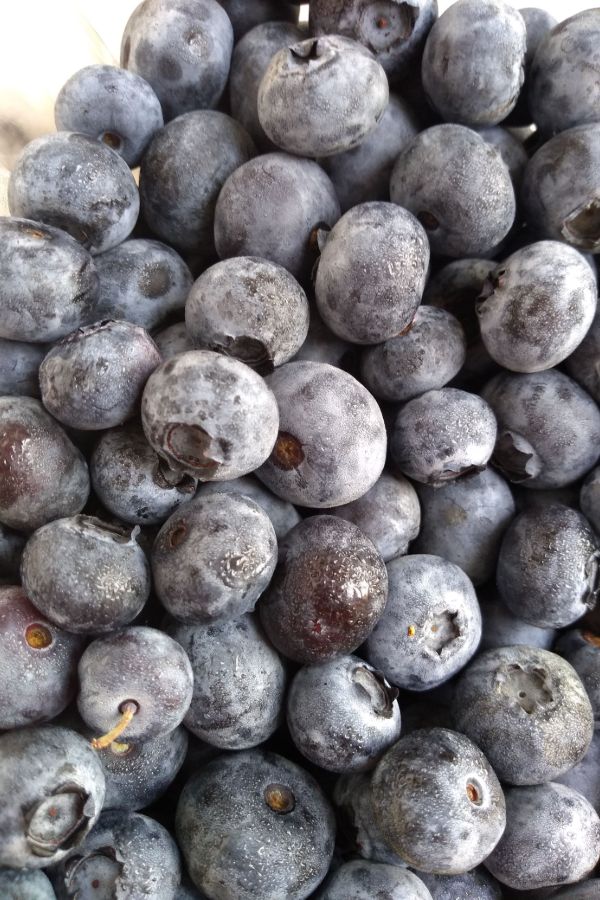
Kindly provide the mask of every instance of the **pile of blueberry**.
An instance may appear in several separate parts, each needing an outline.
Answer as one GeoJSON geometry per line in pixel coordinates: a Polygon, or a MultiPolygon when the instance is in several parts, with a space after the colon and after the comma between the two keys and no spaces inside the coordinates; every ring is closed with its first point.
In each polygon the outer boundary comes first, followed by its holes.
{"type": "Polygon", "coordinates": [[[600,7],[558,23],[538,9],[515,10],[503,0],[458,0],[439,18],[435,0],[311,0],[308,27],[299,23],[299,5],[279,0],[142,0],[125,27],[120,67],[91,66],[73,74],[56,99],[56,132],[28,143],[9,178],[10,216],[0,219],[0,899],[5,900],[474,900],[600,897],[600,546],[600,314],[597,310],[600,243],[600,7]]]}

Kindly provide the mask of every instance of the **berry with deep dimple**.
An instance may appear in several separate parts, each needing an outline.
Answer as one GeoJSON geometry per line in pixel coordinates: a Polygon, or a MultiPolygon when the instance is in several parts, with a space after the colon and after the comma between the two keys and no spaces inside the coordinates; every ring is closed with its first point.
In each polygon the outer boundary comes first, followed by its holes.
{"type": "Polygon", "coordinates": [[[506,792],[506,829],[499,843],[483,864],[503,884],[520,891],[529,890],[576,882],[585,877],[596,865],[600,856],[600,819],[584,796],[562,784],[550,782],[542,785],[509,788],[506,792]]]}
{"type": "Polygon", "coordinates": [[[56,900],[56,894],[50,881],[44,873],[38,870],[29,869],[10,869],[2,868],[0,872],[0,895],[6,900],[56,900]]]}
{"type": "Polygon", "coordinates": [[[394,421],[390,442],[391,457],[404,475],[425,484],[440,485],[464,475],[482,471],[488,463],[494,449],[497,430],[496,419],[489,405],[478,395],[451,388],[443,388],[436,391],[430,391],[407,402],[400,410],[394,421]]]}
{"type": "Polygon", "coordinates": [[[503,896],[500,885],[484,867],[478,867],[466,873],[458,875],[433,875],[426,873],[419,873],[420,878],[431,893],[432,900],[472,900],[502,900],[503,896]]]}
{"type": "Polygon", "coordinates": [[[364,495],[351,503],[331,509],[330,513],[353,523],[373,542],[385,562],[408,552],[409,544],[418,536],[421,525],[421,511],[416,491],[408,479],[384,471],[372,488],[364,495]]]}
{"type": "Polygon", "coordinates": [[[215,493],[237,493],[245,496],[260,506],[267,514],[271,521],[278,540],[283,539],[290,530],[301,521],[301,516],[294,506],[290,503],[281,499],[272,493],[252,476],[246,476],[222,482],[209,482],[201,485],[197,493],[197,497],[205,497],[215,493]]]}
{"type": "Polygon", "coordinates": [[[437,0],[382,0],[311,0],[309,24],[311,34],[318,35],[338,33],[359,41],[371,50],[386,72],[391,81],[407,74],[411,66],[418,67],[425,40],[437,16],[437,0]]]}
{"type": "Polygon", "coordinates": [[[376,127],[390,98],[386,74],[369,50],[360,43],[337,34],[314,38],[309,38],[277,52],[269,64],[260,84],[257,100],[259,121],[268,137],[279,147],[288,152],[307,157],[325,157],[346,151],[360,144],[376,127]]]}
{"type": "Polygon", "coordinates": [[[189,660],[182,647],[167,635],[153,628],[143,627],[129,627],[95,640],[87,647],[79,662],[80,691],[77,702],[80,715],[89,727],[111,736],[112,740],[98,742],[100,748],[116,741],[142,741],[166,735],[181,723],[190,705],[193,686],[193,674],[189,660]]]}
{"type": "Polygon", "coordinates": [[[458,874],[468,871],[483,861],[497,844],[504,830],[506,820],[504,796],[499,782],[487,759],[475,744],[462,735],[445,728],[419,729],[401,740],[385,754],[375,770],[372,781],[375,817],[385,840],[408,864],[419,870],[436,874],[458,874]]]}
{"type": "Polygon", "coordinates": [[[160,102],[149,83],[135,73],[111,65],[91,65],[77,71],[63,86],[56,99],[54,113],[57,130],[82,133],[102,142],[122,156],[129,166],[134,167],[138,164],[154,132],[164,126],[160,102]]]}
{"type": "Polygon", "coordinates": [[[242,362],[211,351],[190,351],[179,355],[158,367],[147,381],[142,400],[142,424],[149,443],[172,469],[203,481],[229,480],[252,472],[266,460],[276,441],[279,419],[276,398],[260,376],[242,362]]]}
{"type": "Polygon", "coordinates": [[[514,221],[516,208],[514,191],[509,172],[499,153],[472,130],[456,124],[445,124],[431,127],[421,132],[402,150],[393,169],[390,185],[391,200],[412,212],[426,229],[433,253],[454,257],[474,256],[488,254],[508,233],[514,221]]]}
{"type": "Polygon", "coordinates": [[[502,373],[496,376],[483,387],[482,396],[491,406],[498,421],[498,436],[492,461],[509,480],[527,487],[544,489],[565,487],[587,473],[597,461],[600,450],[600,411],[590,396],[571,379],[558,370],[552,369],[540,373],[524,374],[502,373]]]}
{"type": "Polygon", "coordinates": [[[62,860],[55,874],[57,888],[64,900],[110,900],[114,898],[143,896],[145,900],[175,900],[177,888],[181,879],[181,864],[177,845],[165,827],[147,816],[119,810],[105,810],[81,846],[62,860]]]}
{"type": "Polygon", "coordinates": [[[319,767],[328,771],[339,772],[361,771],[373,767],[384,751],[398,739],[401,725],[400,710],[397,701],[398,690],[390,686],[381,674],[356,656],[343,656],[317,666],[305,666],[294,676],[287,698],[287,723],[292,739],[302,754],[319,767]]]}
{"type": "Polygon", "coordinates": [[[579,501],[581,510],[599,535],[600,533],[600,467],[597,467],[591,471],[581,487],[579,501]]]}
{"type": "Polygon", "coordinates": [[[226,85],[233,44],[233,30],[227,14],[215,0],[145,0],[134,9],[126,25],[122,38],[120,62],[122,67],[143,76],[153,88],[161,103],[164,116],[167,121],[188,111],[216,107],[226,85]]]}
{"type": "Polygon", "coordinates": [[[259,606],[260,616],[268,636],[278,650],[288,657],[302,663],[319,663],[356,650],[372,630],[383,612],[387,598],[387,574],[384,562],[373,544],[351,523],[333,516],[323,515],[307,518],[290,532],[279,547],[279,565],[269,589],[262,597],[259,606]]]}
{"type": "Polygon", "coordinates": [[[43,360],[39,371],[42,400],[49,412],[65,425],[84,430],[101,430],[117,426],[129,419],[137,412],[143,388],[149,376],[161,363],[160,352],[144,329],[127,321],[101,321],[75,332],[55,344],[43,360]]]}
{"type": "Polygon", "coordinates": [[[0,677],[3,687],[0,703],[0,730],[7,730],[50,720],[61,713],[75,695],[77,663],[84,646],[83,639],[66,632],[51,623],[32,606],[20,587],[0,587],[0,677]]]}
{"type": "Polygon", "coordinates": [[[180,796],[175,825],[179,845],[195,885],[209,896],[231,900],[242,897],[246,900],[279,900],[284,897],[302,900],[309,897],[326,875],[334,848],[335,826],[333,813],[327,799],[311,776],[295,764],[275,754],[251,751],[220,757],[206,765],[185,786],[180,796]]]}
{"type": "Polygon", "coordinates": [[[378,399],[399,402],[405,402],[428,391],[442,388],[460,372],[465,361],[467,348],[465,334],[459,321],[448,311],[430,306],[421,305],[404,331],[373,347],[363,350],[360,368],[362,380],[378,399]]]}
{"type": "Polygon", "coordinates": [[[84,634],[95,634],[113,631],[133,620],[142,609],[150,593],[150,567],[143,551],[136,539],[139,529],[127,530],[88,516],[81,515],[49,522],[31,536],[25,548],[21,564],[21,575],[24,589],[32,603],[53,622],[68,631],[84,634]]]}
{"type": "Polygon", "coordinates": [[[308,278],[318,253],[317,235],[320,229],[332,227],[340,216],[339,202],[330,179],[316,162],[281,153],[267,153],[241,165],[228,178],[220,192],[215,209],[214,224],[214,239],[218,254],[222,259],[233,256],[254,256],[270,260],[281,265],[298,279],[308,278]]]}
{"type": "Polygon", "coordinates": [[[507,369],[518,372],[536,372],[551,368],[566,359],[582,341],[590,327],[596,311],[597,299],[596,280],[588,263],[577,250],[555,241],[540,241],[518,250],[502,262],[490,273],[476,307],[483,341],[493,359],[507,369]]]}
{"type": "Polygon", "coordinates": [[[480,591],[478,596],[482,617],[482,637],[479,649],[486,650],[520,644],[547,650],[551,650],[556,637],[556,630],[551,628],[542,628],[524,621],[509,610],[500,598],[495,587],[491,586],[480,591]]]}
{"type": "Polygon", "coordinates": [[[413,215],[391,203],[377,202],[358,205],[345,214],[324,238],[315,278],[315,295],[319,312],[326,325],[341,338],[357,344],[377,344],[390,339],[410,327],[422,298],[429,262],[429,245],[425,231],[413,215]],[[385,257],[386,265],[380,264],[385,257]]]}
{"type": "Polygon", "coordinates": [[[583,340],[565,362],[565,369],[584,389],[588,391],[598,404],[600,404],[600,310],[599,308],[589,329],[583,340]]]}
{"type": "Polygon", "coordinates": [[[592,632],[582,629],[575,629],[563,633],[559,638],[554,648],[556,652],[561,654],[574,668],[581,680],[592,705],[595,721],[600,724],[600,637],[592,632]]]}
{"type": "Polygon", "coordinates": [[[373,900],[373,898],[383,898],[391,900],[431,900],[432,896],[422,880],[411,872],[395,866],[372,862],[354,860],[342,864],[334,873],[318,896],[319,900],[356,900],[373,900]]]}
{"type": "Polygon", "coordinates": [[[480,654],[465,670],[458,683],[452,705],[452,714],[456,727],[481,747],[501,779],[512,784],[536,784],[548,781],[572,767],[585,755],[593,735],[594,723],[592,708],[582,682],[573,668],[557,655],[546,650],[518,645],[489,650],[480,654]]]}
{"type": "Polygon", "coordinates": [[[540,627],[562,628],[570,625],[595,606],[600,588],[600,547],[593,531],[586,519],[578,512],[562,504],[554,503],[543,507],[526,510],[515,519],[506,532],[499,554],[496,581],[500,596],[511,611],[524,620],[540,627]]]}
{"type": "Polygon", "coordinates": [[[64,336],[93,318],[99,295],[99,281],[94,261],[88,252],[66,232],[39,222],[20,218],[0,217],[0,276],[2,283],[2,294],[0,300],[0,337],[14,341],[37,342],[53,341],[64,336]]]}
{"type": "Polygon", "coordinates": [[[362,496],[375,484],[381,473],[385,462],[387,439],[383,417],[375,400],[363,386],[352,376],[328,364],[305,361],[288,363],[278,369],[266,379],[267,386],[273,391],[279,407],[279,432],[270,457],[255,474],[277,495],[297,505],[318,508],[334,507],[348,503],[362,496]]]}
{"type": "Polygon", "coordinates": [[[453,676],[466,664],[476,651],[481,635],[481,617],[476,595],[470,580],[459,567],[439,557],[427,555],[411,554],[391,561],[388,565],[389,591],[385,612],[367,639],[365,647],[365,655],[370,664],[379,669],[391,683],[406,689],[420,691],[429,690],[453,676]]]}
{"type": "Polygon", "coordinates": [[[96,257],[95,262],[99,278],[99,295],[94,319],[122,319],[150,330],[156,327],[170,314],[183,309],[192,283],[192,277],[188,267],[177,253],[170,247],[158,241],[143,239],[133,239],[124,242],[119,246],[96,257]]]}
{"type": "Polygon", "coordinates": [[[224,113],[207,110],[196,110],[179,117],[155,134],[143,158],[140,173],[140,194],[143,216],[149,227],[158,237],[177,248],[199,254],[201,260],[211,260],[214,255],[213,236],[213,222],[216,202],[220,191],[227,178],[240,166],[248,161],[254,153],[254,145],[243,127],[224,113]]]}
{"type": "Polygon", "coordinates": [[[6,527],[0,521],[0,583],[14,584],[18,579],[21,556],[25,545],[26,539],[25,535],[21,534],[6,527]]]}
{"type": "Polygon", "coordinates": [[[0,395],[27,396],[36,398],[40,396],[38,367],[48,351],[45,346],[23,341],[16,341],[0,338],[0,395]]]}
{"type": "Polygon", "coordinates": [[[156,593],[167,610],[180,621],[192,624],[209,623],[234,619],[252,610],[271,579],[277,562],[277,538],[269,517],[259,505],[249,498],[237,493],[217,493],[207,496],[200,496],[170,516],[157,535],[152,551],[152,566],[156,593]]]}
{"type": "Polygon", "coordinates": [[[195,735],[212,746],[230,750],[248,749],[262,743],[270,737],[283,720],[286,674],[282,660],[266,639],[254,616],[245,615],[232,621],[208,625],[168,625],[169,633],[186,651],[191,661],[194,678],[194,687],[191,705],[184,719],[184,725],[195,735]]]}
{"type": "Polygon", "coordinates": [[[469,125],[494,125],[506,118],[516,104],[523,81],[526,47],[526,26],[519,13],[503,0],[458,0],[434,23],[426,41],[421,70],[423,85],[427,98],[444,119],[469,125]],[[490,47],[494,47],[494,53],[490,54],[490,47]],[[472,90],[476,80],[477,90],[472,90]]]}
{"type": "Polygon", "coordinates": [[[139,210],[139,196],[135,181],[125,161],[107,146],[81,134],[66,131],[37,138],[27,144],[13,168],[8,186],[8,198],[11,215],[35,220],[64,230],[94,255],[116,246],[128,237],[135,226],[139,210]]]}
{"type": "Polygon", "coordinates": [[[186,331],[197,347],[218,351],[241,360],[263,375],[291,359],[301,347],[307,335],[309,322],[309,309],[306,295],[296,280],[282,267],[271,262],[254,257],[236,257],[220,262],[206,270],[195,282],[188,295],[185,306],[186,331]]]}
{"type": "Polygon", "coordinates": [[[75,732],[65,728],[48,725],[14,730],[0,735],[0,793],[4,810],[0,819],[0,866],[14,867],[43,868],[59,861],[72,849],[82,842],[99,817],[105,796],[105,782],[102,768],[95,753],[85,739],[75,732]]]}
{"type": "Polygon", "coordinates": [[[54,519],[78,513],[85,505],[89,492],[89,476],[85,459],[63,430],[36,399],[18,397],[1,397],[0,402],[0,521],[9,527],[24,531],[31,531],[54,519]]]}

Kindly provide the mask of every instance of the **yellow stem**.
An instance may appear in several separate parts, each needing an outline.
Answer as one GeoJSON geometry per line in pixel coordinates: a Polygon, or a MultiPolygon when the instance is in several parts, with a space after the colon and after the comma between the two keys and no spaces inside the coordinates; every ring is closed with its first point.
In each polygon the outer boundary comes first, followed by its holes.
{"type": "Polygon", "coordinates": [[[131,703],[126,703],[123,708],[122,714],[120,719],[116,726],[104,735],[98,738],[94,738],[91,742],[92,747],[97,750],[109,747],[125,730],[131,722],[138,709],[137,704],[131,703]]]}

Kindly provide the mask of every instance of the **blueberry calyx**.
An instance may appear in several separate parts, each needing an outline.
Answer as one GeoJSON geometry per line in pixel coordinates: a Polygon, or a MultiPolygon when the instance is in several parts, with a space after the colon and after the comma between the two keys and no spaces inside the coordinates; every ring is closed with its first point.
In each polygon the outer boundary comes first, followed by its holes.
{"type": "Polygon", "coordinates": [[[507,430],[499,434],[492,459],[493,464],[513,483],[520,483],[536,477],[542,471],[542,464],[534,449],[524,437],[518,433],[507,430]]]}
{"type": "Polygon", "coordinates": [[[293,45],[289,49],[292,56],[299,61],[308,63],[311,61],[319,59],[321,55],[320,50],[319,41],[315,39],[311,41],[306,41],[293,45]]]}
{"type": "Polygon", "coordinates": [[[44,798],[35,806],[30,815],[26,835],[28,844],[35,855],[41,857],[52,857],[59,850],[65,850],[77,845],[86,833],[86,826],[94,811],[90,806],[93,802],[90,796],[77,785],[67,784],[57,790],[54,794],[44,798]]]}
{"type": "Polygon", "coordinates": [[[352,679],[355,685],[368,696],[373,710],[379,716],[390,719],[393,715],[393,704],[399,694],[398,689],[388,684],[380,671],[370,669],[365,666],[357,666],[352,673],[352,679]]]}
{"type": "Polygon", "coordinates": [[[600,249],[600,197],[595,197],[578,207],[566,217],[562,225],[561,232],[566,241],[584,250],[595,252],[600,249]]]}

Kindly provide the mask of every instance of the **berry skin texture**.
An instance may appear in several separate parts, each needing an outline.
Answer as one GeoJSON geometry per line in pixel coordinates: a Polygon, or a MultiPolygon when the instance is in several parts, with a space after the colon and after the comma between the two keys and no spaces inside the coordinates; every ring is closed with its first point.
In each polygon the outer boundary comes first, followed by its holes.
{"type": "Polygon", "coordinates": [[[565,368],[568,374],[574,379],[593,397],[597,404],[600,404],[600,309],[597,309],[596,315],[586,335],[583,340],[565,362],[565,368]]]}
{"type": "Polygon", "coordinates": [[[508,783],[518,785],[544,783],[565,772],[583,758],[592,739],[594,724],[592,708],[582,682],[572,666],[555,654],[542,649],[519,645],[484,651],[465,670],[458,683],[452,705],[452,716],[457,728],[478,744],[489,759],[499,778],[508,783]]]}
{"type": "Polygon", "coordinates": [[[310,38],[278,51],[270,62],[259,87],[257,102],[259,121],[267,135],[277,146],[288,152],[307,157],[325,157],[346,151],[360,144],[376,127],[388,103],[389,91],[386,74],[371,52],[357,41],[334,34],[316,38],[310,38]]]}
{"type": "Polygon", "coordinates": [[[340,506],[358,499],[374,485],[383,470],[386,455],[387,439],[383,417],[375,400],[355,378],[339,369],[324,363],[304,361],[287,363],[266,378],[266,383],[276,397],[280,415],[278,436],[269,458],[255,474],[265,485],[281,498],[300,506],[323,509],[340,506]]]}
{"type": "Polygon", "coordinates": [[[318,895],[319,900],[346,900],[350,897],[354,900],[371,900],[375,897],[384,897],[388,900],[431,900],[431,894],[419,877],[411,872],[392,865],[355,860],[341,864],[327,882],[325,887],[318,895]]]}
{"type": "Polygon", "coordinates": [[[0,702],[0,729],[4,731],[51,720],[62,712],[75,695],[77,663],[84,646],[83,640],[58,628],[41,615],[28,600],[20,587],[0,587],[0,676],[3,686],[0,702]]]}
{"type": "Polygon", "coordinates": [[[88,471],[84,457],[53,418],[47,413],[39,401],[29,398],[0,397],[0,521],[8,527],[23,531],[31,531],[54,519],[79,513],[87,501],[90,485],[88,471]]]}
{"type": "MultiPolygon", "coordinates": [[[[406,868],[406,864],[385,842],[375,821],[373,794],[371,788],[371,772],[341,775],[336,781],[333,792],[333,798],[340,822],[341,840],[350,835],[349,851],[367,860],[392,865],[398,868],[406,868]]],[[[402,726],[404,730],[404,720],[402,726]]]]}
{"type": "Polygon", "coordinates": [[[393,685],[415,691],[427,691],[448,680],[466,664],[476,651],[481,635],[481,617],[476,595],[470,580],[459,567],[438,556],[411,554],[391,561],[387,566],[389,582],[388,600],[384,613],[367,639],[364,650],[367,661],[382,673],[393,685]]]}
{"type": "Polygon", "coordinates": [[[40,396],[38,367],[46,354],[46,346],[26,342],[7,340],[0,338],[0,396],[27,396],[36,398],[40,396]]]}
{"type": "Polygon", "coordinates": [[[474,394],[452,388],[445,388],[435,391],[430,391],[407,402],[400,410],[393,424],[390,442],[392,459],[403,474],[423,484],[440,485],[464,475],[482,471],[488,463],[494,449],[497,430],[496,420],[491,408],[482,398],[474,394]]]}
{"type": "Polygon", "coordinates": [[[67,631],[82,634],[94,634],[110,632],[129,623],[139,614],[150,594],[150,568],[144,553],[136,540],[138,529],[130,531],[88,516],[79,515],[54,521],[43,526],[31,536],[25,548],[21,564],[21,575],[24,589],[32,603],[53,622],[67,631]]]}
{"type": "Polygon", "coordinates": [[[153,334],[153,338],[164,361],[170,360],[175,355],[195,349],[193,344],[187,333],[185,326],[185,322],[179,322],[168,326],[153,334]]]}
{"type": "Polygon", "coordinates": [[[0,337],[13,341],[36,342],[50,342],[64,336],[89,321],[97,304],[99,285],[97,269],[89,253],[65,231],[29,219],[0,216],[0,276],[3,286],[0,301],[0,337]]]}
{"type": "Polygon", "coordinates": [[[501,598],[514,614],[538,627],[563,628],[576,621],[595,605],[600,587],[600,549],[597,538],[586,519],[576,511],[557,502],[540,508],[523,511],[510,525],[503,539],[497,566],[496,581],[501,598]]]}
{"type": "Polygon", "coordinates": [[[25,146],[12,171],[8,187],[8,198],[11,215],[41,222],[64,230],[94,255],[115,247],[128,237],[135,226],[139,210],[139,197],[136,184],[127,164],[108,147],[84,135],[70,132],[59,132],[34,139],[25,146]]]}
{"type": "Polygon", "coordinates": [[[105,781],[101,765],[88,742],[74,731],[52,725],[10,731],[0,735],[0,795],[3,799],[3,812],[0,824],[0,866],[34,869],[47,867],[61,860],[74,847],[79,845],[96,822],[101,812],[105,794],[105,781]],[[28,817],[24,816],[23,810],[28,810],[28,817]]]}
{"type": "Polygon", "coordinates": [[[597,533],[600,533],[600,467],[597,467],[591,471],[581,487],[579,501],[580,507],[582,512],[591,524],[597,533]]]}
{"type": "Polygon", "coordinates": [[[592,706],[595,722],[600,723],[600,669],[598,664],[600,659],[600,643],[597,636],[593,633],[582,629],[574,629],[565,632],[560,636],[554,647],[555,651],[560,654],[573,666],[584,686],[592,706]]]}
{"type": "Polygon", "coordinates": [[[518,890],[529,890],[576,882],[585,877],[596,865],[600,856],[600,819],[588,801],[580,794],[564,785],[551,782],[542,785],[509,788],[506,792],[506,830],[498,845],[484,862],[487,869],[503,884],[518,890]]]}
{"type": "Polygon", "coordinates": [[[421,879],[430,892],[433,900],[454,900],[459,897],[463,900],[502,900],[502,892],[499,884],[482,866],[464,874],[450,876],[419,873],[421,879]]]}
{"type": "Polygon", "coordinates": [[[269,25],[274,22],[279,25],[284,24],[283,20],[294,24],[298,18],[298,11],[293,4],[294,0],[287,2],[283,0],[253,0],[252,4],[244,0],[219,0],[220,4],[226,11],[231,21],[236,45],[234,51],[243,36],[251,30],[263,24],[269,25]]]}
{"type": "Polygon", "coordinates": [[[267,514],[275,531],[278,541],[283,539],[291,529],[301,521],[301,516],[293,505],[281,499],[272,493],[252,476],[245,476],[224,482],[208,482],[201,485],[197,493],[197,497],[206,497],[215,493],[234,493],[241,494],[258,504],[267,514]]]}
{"type": "Polygon", "coordinates": [[[10,529],[0,523],[0,584],[6,584],[11,585],[18,581],[19,569],[21,557],[26,540],[24,535],[10,529]]]}
{"type": "Polygon", "coordinates": [[[0,869],[0,895],[6,900],[56,900],[56,895],[49,879],[42,871],[30,869],[0,869]]]}
{"type": "Polygon", "coordinates": [[[346,213],[326,236],[316,270],[315,293],[318,310],[324,322],[338,337],[357,344],[377,344],[390,339],[411,325],[423,294],[429,262],[429,245],[425,231],[413,215],[391,203],[363,203],[346,213]]]}
{"type": "Polygon", "coordinates": [[[173,470],[203,481],[229,480],[252,472],[267,459],[276,441],[279,419],[276,398],[261,377],[242,362],[211,351],[184,352],[157,368],[147,381],[142,400],[142,423],[148,442],[173,470]]]}
{"type": "Polygon", "coordinates": [[[556,630],[549,628],[541,628],[526,622],[511,612],[499,597],[496,590],[493,588],[483,589],[478,596],[482,617],[482,637],[480,647],[480,651],[521,644],[546,650],[551,650],[556,638],[556,630]]]}
{"type": "Polygon", "coordinates": [[[487,857],[501,838],[506,820],[504,796],[499,782],[484,754],[464,736],[445,728],[419,729],[400,740],[384,756],[375,770],[372,781],[375,818],[385,840],[410,866],[418,870],[435,874],[461,874],[475,867],[487,857]]]}
{"type": "Polygon", "coordinates": [[[287,657],[303,664],[322,663],[344,653],[352,653],[361,645],[383,613],[387,598],[387,574],[384,562],[374,546],[355,525],[333,516],[322,515],[307,518],[289,533],[279,547],[279,565],[269,589],[262,597],[259,606],[260,617],[268,637],[279,651],[287,657]]]}
{"type": "Polygon", "coordinates": [[[372,768],[385,750],[400,737],[400,710],[396,699],[398,691],[387,683],[381,674],[355,656],[343,656],[317,666],[305,666],[294,677],[287,697],[287,722],[293,741],[302,754],[324,770],[338,772],[353,772],[372,768]]]}
{"type": "Polygon", "coordinates": [[[117,426],[134,416],[138,409],[143,388],[149,376],[162,362],[158,349],[144,328],[124,321],[102,321],[80,329],[54,345],[42,362],[39,373],[42,401],[50,413],[65,425],[83,430],[101,430],[117,426]]]}
{"type": "Polygon", "coordinates": [[[220,757],[204,766],[183,788],[177,809],[175,829],[179,844],[194,885],[209,896],[230,900],[243,897],[247,900],[306,900],[325,877],[333,854],[335,830],[334,816],[326,797],[312,777],[298,766],[276,754],[250,751],[220,757]]]}

